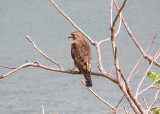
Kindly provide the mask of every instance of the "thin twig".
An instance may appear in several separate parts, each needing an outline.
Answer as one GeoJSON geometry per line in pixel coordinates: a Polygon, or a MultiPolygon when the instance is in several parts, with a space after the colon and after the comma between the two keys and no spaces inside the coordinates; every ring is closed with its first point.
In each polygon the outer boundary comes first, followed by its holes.
{"type": "MultiPolygon", "coordinates": [[[[132,75],[136,68],[140,62],[144,57],[142,55],[141,57],[136,64],[129,75],[127,80],[132,80],[130,79],[134,77],[132,75]]],[[[144,53],[146,53],[152,45],[154,42],[156,38],[156,34],[153,39],[147,48],[144,53]]]]}
{"type": "MultiPolygon", "coordinates": [[[[113,0],[111,0],[110,11],[110,29],[112,26],[112,16],[113,4],[113,0]]],[[[119,24],[116,34],[115,32],[115,36],[117,36],[120,30],[121,26],[121,19],[119,20],[119,24]]],[[[120,15],[121,17],[121,12],[120,15]]]]}
{"type": "MultiPolygon", "coordinates": [[[[160,79],[159,79],[154,82],[149,86],[142,90],[142,91],[138,93],[138,96],[142,94],[149,89],[154,88],[156,88],[154,86],[159,80],[160,82],[160,79]]],[[[158,89],[159,89],[159,88],[158,87],[158,89]]]]}
{"type": "Polygon", "coordinates": [[[133,73],[132,75],[129,80],[129,81],[133,79],[131,78],[135,78],[133,77],[136,76],[136,75],[140,70],[143,64],[144,60],[143,60],[140,65],[137,69],[138,70],[134,71],[134,75],[133,73]]]}
{"type": "Polygon", "coordinates": [[[160,94],[160,88],[156,93],[154,99],[152,103],[149,107],[146,113],[148,113],[151,109],[152,107],[155,103],[157,99],[159,92],[160,94]]]}
{"type": "MultiPolygon", "coordinates": [[[[153,59],[153,57],[151,57],[151,56],[146,54],[145,52],[144,54],[144,51],[141,46],[136,39],[132,33],[127,25],[125,25],[126,27],[126,29],[132,39],[140,51],[144,58],[149,60],[150,63],[153,59]]],[[[160,67],[160,63],[155,60],[154,59],[153,63],[158,66],[160,67]]],[[[122,21],[125,22],[124,18],[122,21]]]]}
{"type": "Polygon", "coordinates": [[[42,114],[46,114],[44,112],[44,105],[42,105],[42,114]]]}
{"type": "Polygon", "coordinates": [[[117,109],[118,107],[122,101],[124,97],[124,94],[118,103],[116,107],[117,109]]]}
{"type": "Polygon", "coordinates": [[[112,16],[113,4],[113,0],[111,0],[110,11],[110,29],[112,26],[112,16]]]}
{"type": "Polygon", "coordinates": [[[129,114],[128,113],[125,107],[124,106],[124,110],[125,114],[129,114]]]}
{"type": "Polygon", "coordinates": [[[114,59],[115,63],[114,61],[116,69],[117,80],[120,87],[122,81],[120,77],[118,69],[119,69],[119,64],[117,54],[117,47],[115,47],[115,52],[114,59]]]}
{"type": "Polygon", "coordinates": [[[35,49],[42,55],[53,63],[59,66],[61,70],[62,69],[63,71],[63,68],[59,63],[55,61],[51,58],[49,57],[45,54],[38,48],[37,47],[35,43],[28,37],[30,36],[26,36],[25,38],[30,41],[35,49]]]}
{"type": "Polygon", "coordinates": [[[111,105],[108,103],[94,92],[93,91],[91,88],[88,88],[82,78],[81,81],[85,86],[86,86],[89,91],[90,89],[90,92],[98,98],[98,99],[111,108],[113,109],[111,110],[115,110],[115,108],[111,105]]]}
{"type": "Polygon", "coordinates": [[[130,97],[139,110],[142,114],[144,114],[144,111],[142,107],[136,98],[134,97],[132,92],[131,91],[130,86],[128,82],[124,76],[121,70],[119,69],[117,70],[120,72],[121,76],[123,79],[125,83],[126,89],[130,97]]]}
{"type": "Polygon", "coordinates": [[[111,40],[111,38],[107,38],[107,39],[99,41],[100,42],[98,42],[100,46],[102,44],[100,43],[106,42],[110,40],[111,40]]]}
{"type": "MultiPolygon", "coordinates": [[[[117,36],[119,34],[121,26],[121,19],[119,19],[119,24],[116,34],[115,32],[115,36],[117,36]]],[[[121,12],[120,15],[121,17],[121,12]]]]}
{"type": "MultiPolygon", "coordinates": [[[[118,55],[118,60],[124,48],[125,44],[125,41],[118,55]]],[[[110,71],[110,73],[111,75],[113,70],[114,66],[114,65],[113,65],[110,71]]]]}
{"type": "Polygon", "coordinates": [[[92,45],[94,45],[94,41],[84,32],[69,18],[59,7],[55,4],[56,3],[52,1],[54,0],[50,0],[51,2],[55,7],[67,20],[79,31],[89,40],[92,45]]]}
{"type": "Polygon", "coordinates": [[[10,75],[23,68],[30,67],[28,66],[33,66],[33,63],[26,63],[17,68],[4,75],[0,76],[0,79],[4,78],[10,75]]]}
{"type": "Polygon", "coordinates": [[[124,1],[120,9],[119,9],[117,14],[113,22],[112,27],[114,27],[118,18],[119,17],[121,12],[125,5],[127,1],[128,0],[124,0],[124,1]]]}
{"type": "Polygon", "coordinates": [[[148,109],[148,107],[147,103],[145,99],[142,95],[141,93],[140,95],[142,98],[147,109],[148,109]]]}
{"type": "Polygon", "coordinates": [[[151,67],[153,63],[153,61],[155,61],[160,55],[160,47],[159,49],[152,60],[147,70],[141,80],[139,84],[138,85],[136,93],[136,99],[138,97],[138,93],[141,86],[147,74],[151,67]]]}
{"type": "Polygon", "coordinates": [[[0,65],[0,67],[6,68],[9,69],[17,69],[12,67],[1,65],[0,65]]]}
{"type": "Polygon", "coordinates": [[[100,71],[100,72],[105,73],[106,73],[104,69],[103,68],[101,56],[100,48],[99,43],[95,42],[95,46],[97,51],[98,59],[98,65],[97,65],[100,71]]]}
{"type": "MultiPolygon", "coordinates": [[[[120,16],[120,14],[123,9],[125,5],[127,0],[124,0],[124,1],[120,9],[119,9],[117,14],[115,18],[111,27],[111,39],[112,45],[113,55],[115,55],[115,46],[116,48],[115,39],[115,25],[119,16],[120,16]]],[[[118,63],[116,63],[117,67],[118,68],[119,68],[119,64],[117,60],[116,62],[118,63]]]]}
{"type": "MultiPolygon", "coordinates": [[[[131,31],[125,20],[123,16],[121,15],[120,17],[126,29],[126,30],[130,36],[131,38],[134,42],[137,47],[145,59],[146,59],[151,62],[153,59],[150,55],[147,55],[146,52],[145,54],[143,49],[134,36],[131,31]]],[[[159,62],[155,60],[155,61],[152,62],[155,64],[155,65],[160,67],[160,62],[159,62]]],[[[117,0],[113,0],[117,10],[119,11],[119,8],[116,1],[117,0]]]]}

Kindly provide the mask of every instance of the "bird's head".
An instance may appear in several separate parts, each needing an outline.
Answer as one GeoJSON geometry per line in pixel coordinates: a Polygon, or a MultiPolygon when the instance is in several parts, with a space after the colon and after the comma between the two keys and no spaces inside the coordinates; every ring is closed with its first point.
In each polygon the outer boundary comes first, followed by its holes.
{"type": "Polygon", "coordinates": [[[73,40],[77,40],[83,38],[83,34],[82,33],[78,31],[75,31],[71,33],[68,38],[72,38],[73,40]]]}

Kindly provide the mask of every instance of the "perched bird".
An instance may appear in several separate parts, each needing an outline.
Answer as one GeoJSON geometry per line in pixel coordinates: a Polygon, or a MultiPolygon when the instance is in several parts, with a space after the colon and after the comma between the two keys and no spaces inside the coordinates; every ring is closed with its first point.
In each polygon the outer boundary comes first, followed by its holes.
{"type": "Polygon", "coordinates": [[[77,31],[73,32],[69,35],[70,36],[68,37],[73,39],[71,46],[71,55],[74,61],[74,68],[70,71],[74,72],[74,70],[77,66],[79,70],[84,76],[85,80],[85,82],[87,87],[92,87],[91,72],[92,57],[91,56],[91,50],[89,45],[83,36],[83,34],[81,32],[77,31]]]}

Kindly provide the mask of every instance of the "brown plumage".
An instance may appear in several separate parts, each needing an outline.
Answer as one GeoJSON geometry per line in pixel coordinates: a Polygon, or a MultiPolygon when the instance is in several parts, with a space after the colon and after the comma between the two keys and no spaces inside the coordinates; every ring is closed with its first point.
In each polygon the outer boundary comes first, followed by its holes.
{"type": "MultiPolygon", "coordinates": [[[[89,45],[83,36],[83,34],[81,32],[77,31],[73,32],[72,32],[69,37],[70,38],[74,39],[73,40],[71,46],[71,55],[74,61],[74,66],[75,66],[78,67],[79,71],[84,75],[87,88],[88,87],[92,87],[91,72],[91,66],[92,60],[90,47],[89,45]]],[[[75,67],[72,69],[74,70],[75,67]]]]}

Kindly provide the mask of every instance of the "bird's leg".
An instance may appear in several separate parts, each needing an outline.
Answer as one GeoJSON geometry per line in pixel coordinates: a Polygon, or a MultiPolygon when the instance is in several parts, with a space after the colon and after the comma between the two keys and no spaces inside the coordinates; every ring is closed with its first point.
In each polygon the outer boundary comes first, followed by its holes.
{"type": "Polygon", "coordinates": [[[74,70],[76,67],[75,63],[74,66],[72,69],[68,69],[73,73],[74,73],[74,70]]]}

